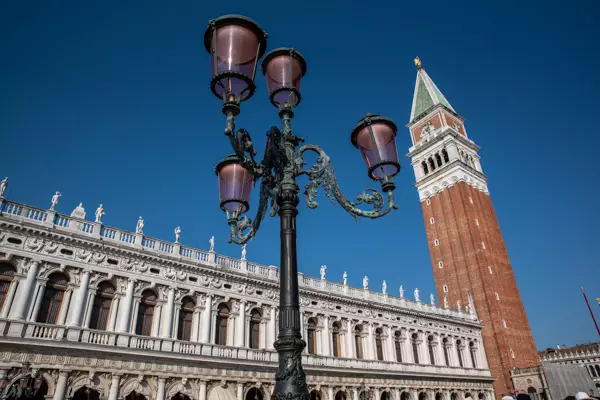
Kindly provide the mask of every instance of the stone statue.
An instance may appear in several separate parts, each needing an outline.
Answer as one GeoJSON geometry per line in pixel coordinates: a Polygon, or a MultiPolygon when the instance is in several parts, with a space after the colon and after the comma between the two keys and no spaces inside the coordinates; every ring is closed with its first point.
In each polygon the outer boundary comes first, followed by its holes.
{"type": "Polygon", "coordinates": [[[142,216],[140,216],[138,222],[137,220],[136,230],[136,234],[143,234],[143,229],[145,224],[143,218],[142,220],[142,216]]]}
{"type": "Polygon", "coordinates": [[[326,265],[322,265],[320,268],[320,272],[321,280],[325,280],[326,278],[326,269],[327,269],[326,265]]]}
{"type": "Polygon", "coordinates": [[[8,179],[6,176],[0,183],[0,198],[3,197],[4,197],[4,193],[8,186],[8,179]]]}
{"type": "Polygon", "coordinates": [[[212,252],[214,252],[215,240],[214,236],[212,236],[209,241],[210,247],[209,251],[212,252]]]}
{"type": "Polygon", "coordinates": [[[399,290],[400,298],[403,299],[404,297],[404,289],[402,285],[401,285],[399,290]]]}
{"type": "Polygon", "coordinates": [[[364,290],[368,290],[368,278],[366,275],[363,279],[363,288],[364,290]]]}
{"type": "Polygon", "coordinates": [[[457,302],[457,308],[458,312],[461,312],[461,304],[459,299],[457,302]]]}
{"type": "Polygon", "coordinates": [[[443,305],[444,303],[444,308],[447,309],[449,308],[448,300],[446,296],[444,296],[443,305]]]}
{"type": "Polygon", "coordinates": [[[383,280],[382,287],[382,291],[383,295],[387,295],[387,285],[385,280],[383,280]]]}
{"type": "Polygon", "coordinates": [[[102,217],[106,215],[104,211],[103,206],[104,205],[100,204],[95,213],[95,222],[100,223],[101,223],[101,221],[102,217]]]}
{"type": "Polygon", "coordinates": [[[347,273],[348,272],[344,271],[343,276],[343,285],[346,286],[347,284],[347,273]]]}
{"type": "Polygon", "coordinates": [[[247,244],[245,243],[242,247],[241,256],[241,260],[246,260],[247,251],[246,248],[247,244]]]}
{"type": "Polygon", "coordinates": [[[430,296],[430,304],[433,306],[435,306],[435,297],[433,293],[431,293],[430,296]]]}
{"type": "Polygon", "coordinates": [[[418,288],[417,287],[414,291],[414,297],[416,302],[420,302],[419,292],[420,294],[420,292],[418,288]]]}
{"type": "Polygon", "coordinates": [[[180,237],[181,229],[178,225],[178,227],[176,227],[174,231],[175,237],[175,243],[179,243],[180,237]]]}
{"type": "Polygon", "coordinates": [[[55,208],[59,201],[59,199],[62,195],[61,193],[57,191],[53,197],[52,197],[50,210],[54,212],[55,208]]]}

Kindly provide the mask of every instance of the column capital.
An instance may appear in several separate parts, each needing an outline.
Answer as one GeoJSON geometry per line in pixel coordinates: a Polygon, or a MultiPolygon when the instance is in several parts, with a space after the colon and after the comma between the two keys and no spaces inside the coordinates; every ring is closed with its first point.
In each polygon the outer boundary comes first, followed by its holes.
{"type": "Polygon", "coordinates": [[[73,370],[59,370],[59,377],[68,377],[69,375],[72,371],[73,370]]]}

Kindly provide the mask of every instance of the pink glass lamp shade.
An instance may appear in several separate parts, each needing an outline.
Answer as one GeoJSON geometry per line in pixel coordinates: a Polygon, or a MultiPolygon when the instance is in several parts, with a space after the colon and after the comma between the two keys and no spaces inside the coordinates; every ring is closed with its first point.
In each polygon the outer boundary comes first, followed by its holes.
{"type": "Polygon", "coordinates": [[[211,84],[211,90],[217,97],[224,100],[240,102],[249,98],[253,95],[255,88],[254,81],[257,62],[263,55],[266,49],[266,41],[267,35],[256,22],[246,17],[238,15],[226,15],[210,21],[204,36],[205,47],[211,56],[212,77],[211,84]]]}
{"type": "Polygon", "coordinates": [[[302,78],[306,72],[306,63],[301,54],[294,49],[286,48],[281,48],[272,51],[267,54],[261,65],[261,69],[266,77],[268,90],[270,94],[270,100],[275,107],[282,108],[286,103],[289,107],[293,108],[299,104],[301,99],[300,92],[300,83],[302,78]]]}
{"type": "Polygon", "coordinates": [[[220,206],[222,210],[232,213],[242,214],[249,209],[249,202],[254,178],[252,172],[248,171],[240,164],[237,156],[231,155],[220,161],[215,168],[216,173],[218,177],[219,186],[220,206]]]}
{"type": "Polygon", "coordinates": [[[376,180],[386,180],[393,177],[400,171],[400,167],[395,140],[397,129],[396,125],[389,119],[376,115],[368,114],[360,120],[351,133],[351,140],[353,145],[359,149],[368,168],[368,174],[371,179],[376,180]]]}

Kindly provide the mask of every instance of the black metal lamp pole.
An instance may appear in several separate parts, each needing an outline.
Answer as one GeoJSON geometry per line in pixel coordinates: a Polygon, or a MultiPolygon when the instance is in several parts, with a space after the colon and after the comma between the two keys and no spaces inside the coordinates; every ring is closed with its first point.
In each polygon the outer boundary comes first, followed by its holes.
{"type": "Polygon", "coordinates": [[[230,233],[229,242],[244,244],[254,237],[270,205],[272,209],[269,215],[279,214],[281,226],[280,235],[280,288],[279,333],[274,345],[279,354],[279,364],[272,400],[309,400],[309,395],[301,355],[306,344],[301,334],[296,243],[296,221],[299,189],[295,178],[305,174],[309,181],[304,192],[308,208],[316,208],[317,187],[322,186],[327,196],[332,202],[336,201],[354,217],[380,218],[396,207],[393,195],[394,185],[393,178],[400,170],[395,140],[397,129],[392,121],[381,116],[366,114],[351,132],[351,143],[360,150],[368,168],[368,176],[381,184],[382,191],[387,194],[387,206],[382,193],[368,188],[353,201],[348,200],[339,187],[328,155],[317,145],[298,145],[305,140],[294,135],[291,126],[294,108],[300,103],[300,82],[306,71],[306,61],[295,49],[283,48],[274,50],[265,56],[261,68],[266,77],[271,103],[277,108],[283,128],[271,127],[267,133],[267,142],[262,162],[255,161],[256,154],[249,133],[243,129],[235,130],[235,117],[239,115],[241,102],[250,98],[255,90],[254,79],[258,60],[265,54],[267,34],[253,21],[240,15],[228,15],[210,21],[204,36],[205,47],[211,56],[212,77],[210,90],[223,101],[222,111],[226,118],[225,134],[230,140],[234,153],[220,161],[215,168],[219,183],[220,207],[226,212],[230,233]],[[256,217],[252,220],[243,215],[249,208],[251,189],[260,178],[260,197],[256,217]],[[317,154],[317,162],[306,170],[303,156],[308,150],[317,154]],[[356,207],[363,203],[372,207],[369,211],[356,207]]]}

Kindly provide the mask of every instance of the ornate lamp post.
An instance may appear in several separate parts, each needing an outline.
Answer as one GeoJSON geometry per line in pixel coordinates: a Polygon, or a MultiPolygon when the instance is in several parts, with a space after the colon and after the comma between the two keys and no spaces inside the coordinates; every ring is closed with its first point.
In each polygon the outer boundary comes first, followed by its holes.
{"type": "MultiPolygon", "coordinates": [[[[19,383],[11,386],[4,396],[0,395],[0,398],[4,399],[11,398],[19,399],[22,395],[27,398],[34,398],[40,388],[43,381],[42,375],[38,372],[36,374],[32,374],[30,367],[30,363],[24,362],[21,368],[21,375],[19,379],[19,383]]],[[[9,383],[8,376],[4,376],[0,378],[0,394],[5,391],[9,383]]]]}
{"type": "Polygon", "coordinates": [[[266,78],[271,103],[277,107],[283,130],[272,126],[267,133],[267,141],[262,162],[255,161],[256,152],[248,132],[243,129],[235,130],[235,118],[240,112],[241,103],[253,96],[256,87],[254,81],[258,61],[266,50],[267,34],[253,21],[240,15],[227,15],[210,21],[204,36],[204,44],[211,57],[212,74],[211,91],[223,102],[222,111],[226,118],[225,134],[229,139],[234,153],[218,163],[215,168],[218,178],[221,209],[225,211],[230,229],[229,242],[244,244],[255,236],[270,204],[272,208],[270,215],[280,214],[280,290],[279,333],[274,345],[279,354],[279,364],[273,398],[279,400],[308,400],[309,396],[301,361],[301,353],[306,344],[301,337],[296,245],[296,220],[299,188],[296,182],[297,177],[305,175],[309,181],[304,190],[308,208],[316,208],[317,187],[321,185],[330,201],[336,200],[353,217],[380,218],[396,207],[392,193],[395,188],[393,178],[400,170],[395,140],[397,129],[392,121],[381,116],[366,114],[351,131],[351,142],[361,153],[367,165],[369,178],[381,183],[382,191],[387,194],[387,206],[382,193],[368,188],[352,202],[340,190],[328,155],[317,145],[300,145],[304,140],[294,135],[291,126],[294,110],[301,102],[300,83],[306,72],[306,63],[300,52],[290,48],[281,48],[272,51],[265,56],[261,69],[266,78]],[[252,220],[243,215],[249,210],[251,190],[260,178],[260,198],[256,216],[252,220]],[[308,150],[318,155],[316,164],[307,169],[303,157],[308,150]],[[370,210],[358,209],[362,202],[370,206],[370,210]]]}

